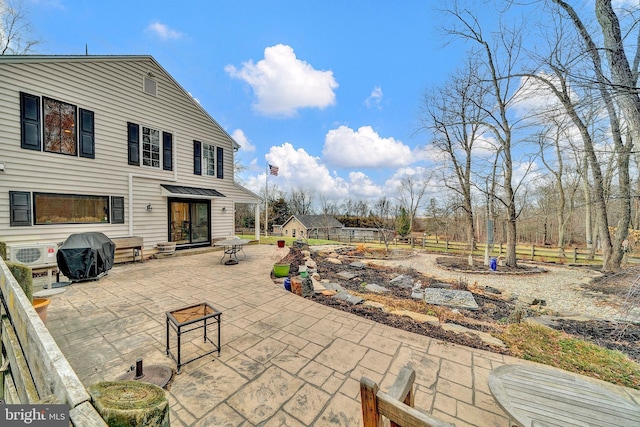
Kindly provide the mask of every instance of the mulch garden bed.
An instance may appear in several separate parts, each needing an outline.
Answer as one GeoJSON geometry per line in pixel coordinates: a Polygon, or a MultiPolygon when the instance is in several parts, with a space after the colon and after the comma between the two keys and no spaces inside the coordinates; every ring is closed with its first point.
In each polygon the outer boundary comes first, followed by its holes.
{"type": "MultiPolygon", "coordinates": [[[[536,312],[528,308],[517,307],[515,302],[505,300],[477,289],[467,288],[467,283],[460,282],[451,284],[454,289],[465,289],[472,292],[479,307],[477,311],[459,309],[454,311],[440,307],[436,311],[447,319],[455,319],[454,323],[473,329],[491,333],[500,333],[509,321],[514,321],[514,316],[525,317],[534,316],[536,312]]],[[[503,354],[509,354],[509,350],[491,346],[486,344],[476,336],[446,331],[439,326],[417,322],[407,317],[394,315],[376,308],[360,304],[354,305],[326,296],[317,294],[312,298],[316,302],[396,328],[453,343],[503,354]]],[[[621,351],[640,363],[640,324],[624,323],[595,320],[586,322],[567,320],[559,320],[552,326],[556,329],[606,348],[621,351]]],[[[328,262],[324,256],[315,253],[314,258],[321,278],[338,283],[350,291],[363,292],[363,284],[376,284],[387,287],[389,281],[400,275],[410,276],[414,281],[420,281],[423,287],[429,287],[434,279],[407,267],[385,267],[368,265],[365,269],[351,270],[359,275],[350,281],[336,276],[347,267],[328,262]]],[[[471,272],[467,257],[438,257],[438,263],[452,269],[471,272]]],[[[298,274],[298,265],[304,265],[304,259],[300,250],[293,247],[283,262],[291,262],[291,275],[298,274]]],[[[416,302],[411,297],[411,289],[396,287],[388,287],[392,296],[401,304],[405,301],[416,302]]],[[[608,284],[602,279],[593,284],[594,289],[608,289],[612,293],[622,293],[622,286],[617,283],[608,284]]],[[[358,261],[358,253],[354,251],[340,253],[352,261],[358,261]]],[[[534,273],[531,267],[519,267],[512,273],[534,273]]],[[[480,262],[475,268],[485,270],[485,266],[480,262]]],[[[399,254],[400,259],[408,254],[399,254]]],[[[540,272],[540,267],[532,267],[540,272]]],[[[505,267],[500,268],[507,274],[505,267]]]]}

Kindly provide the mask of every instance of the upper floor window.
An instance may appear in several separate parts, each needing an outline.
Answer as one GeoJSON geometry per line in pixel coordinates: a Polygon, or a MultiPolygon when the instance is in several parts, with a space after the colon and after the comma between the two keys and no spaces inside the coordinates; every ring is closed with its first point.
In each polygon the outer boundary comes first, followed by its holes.
{"type": "Polygon", "coordinates": [[[95,156],[94,112],[80,108],[79,112],[76,106],[65,102],[43,97],[41,108],[40,97],[20,92],[21,147],[25,149],[63,154],[91,158],[95,156]]]}
{"type": "Polygon", "coordinates": [[[203,143],[203,154],[202,158],[203,162],[203,174],[211,176],[215,176],[216,154],[216,150],[215,146],[209,144],[203,143]]]}
{"type": "Polygon", "coordinates": [[[155,129],[147,126],[143,126],[129,122],[127,127],[128,149],[128,164],[138,166],[141,164],[140,160],[142,157],[142,165],[170,171],[173,170],[173,134],[155,129]],[[140,141],[140,134],[142,134],[142,141],[140,141]]]}
{"type": "Polygon", "coordinates": [[[199,175],[215,176],[220,179],[224,178],[223,168],[224,166],[224,150],[220,147],[194,140],[193,150],[194,174],[199,175]]]}
{"type": "Polygon", "coordinates": [[[76,155],[76,106],[71,104],[44,97],[43,99],[44,111],[44,151],[72,155],[76,155]]]}
{"type": "Polygon", "coordinates": [[[144,166],[160,167],[160,131],[148,127],[142,126],[142,134],[143,138],[142,151],[142,158],[144,166]]]}

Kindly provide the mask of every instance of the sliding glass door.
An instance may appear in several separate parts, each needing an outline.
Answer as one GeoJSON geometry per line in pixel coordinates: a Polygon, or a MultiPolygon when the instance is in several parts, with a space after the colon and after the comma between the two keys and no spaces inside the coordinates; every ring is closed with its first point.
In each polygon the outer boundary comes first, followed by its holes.
{"type": "Polygon", "coordinates": [[[176,242],[178,246],[200,246],[210,244],[211,239],[210,226],[211,222],[210,211],[210,200],[169,199],[169,241],[176,242]]]}

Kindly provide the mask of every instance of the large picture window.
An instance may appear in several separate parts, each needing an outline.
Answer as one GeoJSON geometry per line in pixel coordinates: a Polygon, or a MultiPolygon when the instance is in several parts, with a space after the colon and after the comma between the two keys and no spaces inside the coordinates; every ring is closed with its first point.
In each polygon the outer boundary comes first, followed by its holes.
{"type": "Polygon", "coordinates": [[[109,196],[59,194],[44,193],[34,193],[35,224],[51,224],[104,223],[109,222],[109,196]]]}
{"type": "Polygon", "coordinates": [[[44,151],[72,155],[76,155],[77,150],[76,137],[76,106],[71,104],[44,97],[43,99],[44,109],[44,151]]]}
{"type": "Polygon", "coordinates": [[[144,166],[160,167],[160,131],[148,127],[142,126],[142,134],[143,138],[142,143],[142,158],[144,166]]]}
{"type": "Polygon", "coordinates": [[[210,176],[215,176],[216,154],[216,150],[215,146],[209,144],[203,143],[203,155],[202,159],[203,163],[203,174],[210,176]]]}

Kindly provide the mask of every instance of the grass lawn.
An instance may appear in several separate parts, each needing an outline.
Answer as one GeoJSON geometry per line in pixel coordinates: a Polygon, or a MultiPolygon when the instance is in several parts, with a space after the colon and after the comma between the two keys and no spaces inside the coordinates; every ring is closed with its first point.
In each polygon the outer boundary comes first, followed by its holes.
{"type": "MultiPolygon", "coordinates": [[[[278,240],[285,240],[285,246],[291,246],[293,242],[301,239],[291,237],[277,236],[260,236],[260,244],[269,244],[276,245],[278,240]]],[[[320,239],[304,239],[305,243],[312,245],[337,244],[343,244],[337,241],[320,239]]],[[[254,240],[256,235],[240,235],[239,237],[243,239],[254,240]]]]}

